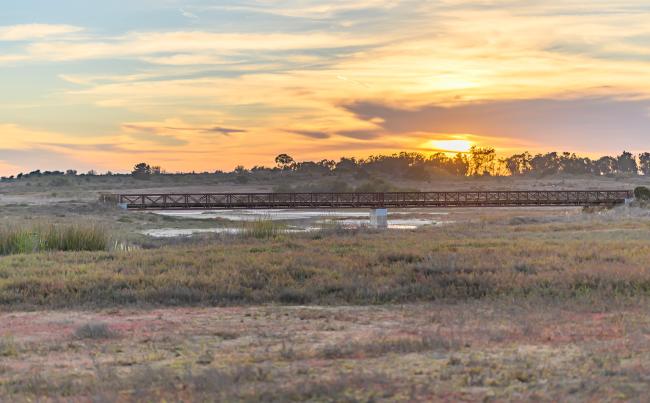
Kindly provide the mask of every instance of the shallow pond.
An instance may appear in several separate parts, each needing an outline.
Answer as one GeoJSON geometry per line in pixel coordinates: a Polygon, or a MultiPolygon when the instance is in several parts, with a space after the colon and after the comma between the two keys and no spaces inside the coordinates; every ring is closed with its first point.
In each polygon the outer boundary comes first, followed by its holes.
{"type": "MultiPolygon", "coordinates": [[[[204,233],[227,234],[238,234],[244,230],[236,223],[264,220],[282,221],[288,224],[287,232],[306,232],[315,231],[334,223],[343,228],[357,228],[369,225],[370,221],[370,212],[366,210],[216,210],[212,211],[196,210],[181,210],[177,211],[160,211],[154,213],[165,216],[185,219],[208,220],[221,220],[221,226],[212,228],[164,228],[147,230],[141,233],[153,237],[162,238],[185,237],[204,233]],[[227,223],[232,222],[232,227],[227,223]]],[[[395,210],[389,210],[388,223],[388,229],[415,229],[427,225],[436,225],[444,222],[444,217],[449,213],[424,209],[395,210]]]]}

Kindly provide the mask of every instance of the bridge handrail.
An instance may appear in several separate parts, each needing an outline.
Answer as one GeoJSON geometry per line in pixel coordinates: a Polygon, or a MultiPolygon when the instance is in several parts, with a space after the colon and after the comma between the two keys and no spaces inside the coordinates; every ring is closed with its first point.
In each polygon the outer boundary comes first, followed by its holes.
{"type": "Polygon", "coordinates": [[[443,191],[421,192],[319,192],[237,193],[155,193],[120,194],[116,196],[120,204],[133,208],[176,207],[190,206],[207,207],[213,206],[224,207],[232,206],[245,207],[308,207],[312,205],[316,207],[338,207],[360,207],[388,205],[410,207],[426,206],[437,207],[452,206],[498,205],[570,205],[618,204],[634,197],[633,191],[625,190],[600,190],[511,190],[443,191]]]}

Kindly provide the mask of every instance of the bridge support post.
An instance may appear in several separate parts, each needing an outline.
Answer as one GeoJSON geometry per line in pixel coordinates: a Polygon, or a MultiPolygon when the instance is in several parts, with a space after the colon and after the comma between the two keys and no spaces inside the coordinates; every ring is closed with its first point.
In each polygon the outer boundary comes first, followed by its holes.
{"type": "Polygon", "coordinates": [[[372,209],[370,213],[370,227],[380,229],[388,229],[388,209],[384,208],[380,208],[378,209],[372,209]]]}

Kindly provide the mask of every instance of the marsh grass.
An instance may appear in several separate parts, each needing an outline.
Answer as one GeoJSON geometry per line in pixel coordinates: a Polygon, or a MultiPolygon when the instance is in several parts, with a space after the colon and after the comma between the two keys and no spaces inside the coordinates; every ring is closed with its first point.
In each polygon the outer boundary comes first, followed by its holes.
{"type": "Polygon", "coordinates": [[[97,251],[106,250],[109,244],[108,236],[105,230],[99,226],[74,224],[68,225],[42,224],[29,227],[23,226],[6,227],[0,228],[0,255],[26,254],[44,251],[97,251]]]}
{"type": "Polygon", "coordinates": [[[375,401],[375,394],[388,398],[397,393],[394,380],[382,374],[367,372],[341,373],[328,379],[316,379],[309,382],[292,382],[286,379],[284,371],[265,365],[240,364],[224,369],[209,367],[205,369],[183,369],[159,368],[148,365],[136,368],[126,377],[110,366],[97,365],[92,376],[59,379],[46,377],[41,374],[31,374],[0,385],[0,393],[6,397],[26,396],[31,398],[24,401],[41,401],[38,397],[62,397],[61,401],[69,401],[71,396],[87,396],[92,395],[93,399],[78,399],[76,400],[101,402],[128,401],[194,401],[265,402],[340,401],[344,402],[375,401]]]}
{"type": "Polygon", "coordinates": [[[614,223],[605,220],[570,224],[527,224],[515,226],[487,225],[479,233],[470,225],[457,225],[410,232],[361,232],[353,236],[283,234],[274,223],[253,223],[250,238],[225,237],[216,241],[163,246],[154,250],[83,252],[17,256],[0,259],[0,308],[9,309],[30,306],[57,308],[143,305],[182,306],[224,306],[272,303],[297,305],[314,304],[360,304],[364,305],[406,303],[441,300],[458,301],[493,298],[545,299],[555,301],[596,301],[650,296],[650,274],[648,270],[650,227],[645,222],[629,221],[614,223]]]}
{"type": "Polygon", "coordinates": [[[277,222],[267,217],[253,221],[241,223],[241,235],[245,238],[268,239],[276,238],[287,233],[287,228],[286,224],[277,222]]]}
{"type": "Polygon", "coordinates": [[[407,337],[385,338],[368,342],[350,342],[342,344],[326,346],[318,352],[317,357],[327,359],[339,359],[363,357],[377,357],[389,354],[406,354],[430,351],[445,351],[459,348],[461,344],[456,340],[437,334],[432,333],[418,337],[407,337]]]}
{"type": "Polygon", "coordinates": [[[9,336],[0,338],[0,357],[14,357],[18,355],[18,346],[12,337],[7,337],[9,336]]]}

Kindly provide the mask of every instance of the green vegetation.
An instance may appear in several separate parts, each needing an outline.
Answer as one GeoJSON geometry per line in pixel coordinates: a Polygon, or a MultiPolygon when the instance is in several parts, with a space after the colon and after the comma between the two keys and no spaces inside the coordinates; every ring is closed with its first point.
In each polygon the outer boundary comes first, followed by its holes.
{"type": "Polygon", "coordinates": [[[608,222],[581,220],[573,223],[549,223],[483,224],[479,232],[474,225],[463,224],[415,231],[360,232],[353,236],[343,236],[336,233],[277,236],[279,230],[274,223],[263,221],[250,224],[252,237],[233,237],[210,241],[126,252],[94,252],[8,257],[0,261],[0,303],[6,310],[23,306],[37,306],[54,308],[134,305],[227,305],[273,303],[292,304],[383,304],[441,300],[465,300],[506,297],[572,299],[589,297],[620,298],[650,295],[650,273],[645,269],[650,256],[650,228],[643,222],[623,220],[608,222]]]}
{"type": "Polygon", "coordinates": [[[24,254],[45,251],[97,251],[106,250],[108,243],[108,236],[102,228],[90,225],[65,225],[43,224],[26,227],[22,226],[0,228],[0,255],[24,254]]]}
{"type": "Polygon", "coordinates": [[[267,239],[271,239],[287,233],[287,227],[285,224],[274,221],[269,218],[263,218],[248,222],[245,221],[241,223],[242,235],[246,238],[267,239]]]}
{"type": "Polygon", "coordinates": [[[634,194],[635,198],[640,201],[650,201],[650,190],[648,187],[640,186],[636,188],[635,187],[634,194]]]}

